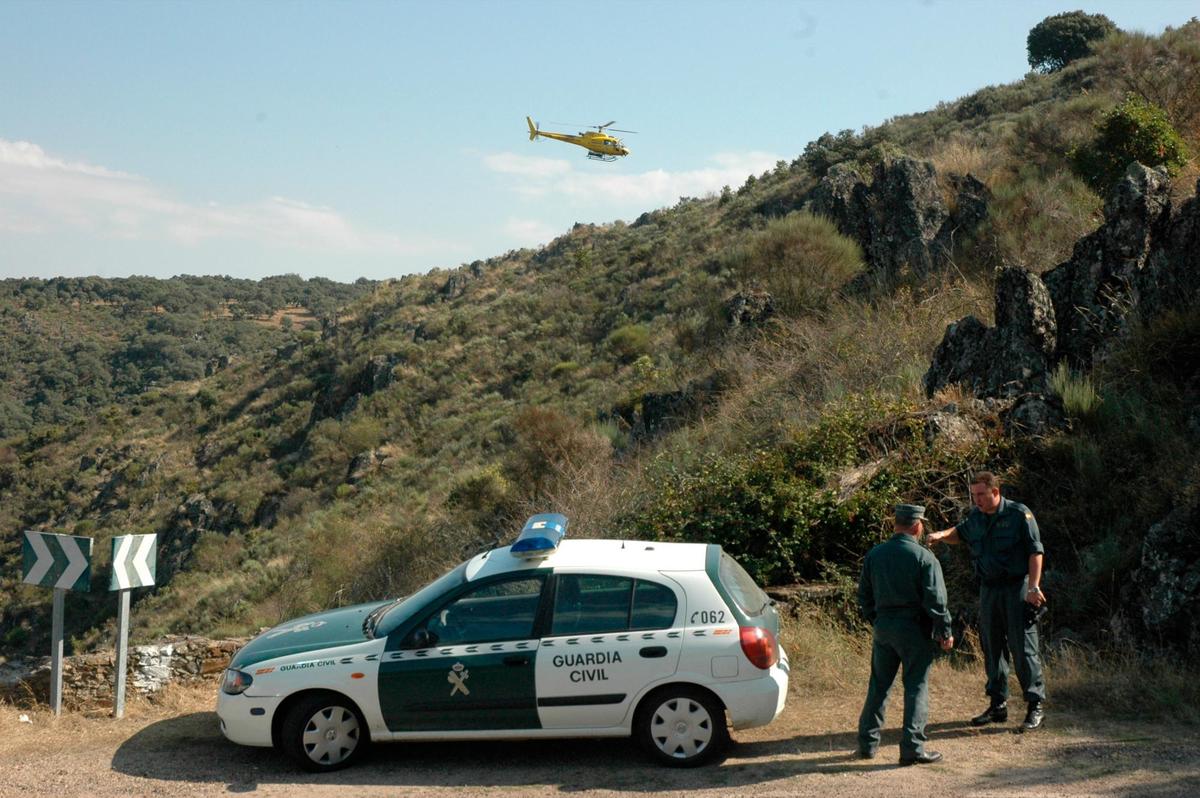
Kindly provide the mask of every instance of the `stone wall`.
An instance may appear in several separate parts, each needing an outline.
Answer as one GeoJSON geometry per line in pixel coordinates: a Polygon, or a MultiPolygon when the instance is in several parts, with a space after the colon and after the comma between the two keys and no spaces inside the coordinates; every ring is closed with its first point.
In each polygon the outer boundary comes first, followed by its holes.
{"type": "MultiPolygon", "coordinates": [[[[125,697],[153,695],[170,683],[187,684],[210,680],[223,671],[246,639],[214,640],[193,636],[168,637],[152,645],[129,646],[125,697]]],[[[111,708],[114,698],[115,651],[111,651],[65,657],[63,671],[63,703],[65,707],[80,709],[111,708]]],[[[20,703],[33,701],[48,702],[51,661],[48,657],[24,658],[0,664],[0,698],[20,703]]]]}

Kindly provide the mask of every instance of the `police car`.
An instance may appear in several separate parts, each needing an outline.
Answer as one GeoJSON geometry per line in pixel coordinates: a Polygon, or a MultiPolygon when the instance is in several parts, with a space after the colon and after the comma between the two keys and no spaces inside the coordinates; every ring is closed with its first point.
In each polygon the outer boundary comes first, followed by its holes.
{"type": "Polygon", "coordinates": [[[716,758],[729,743],[728,723],[737,729],[766,725],[782,712],[787,691],[788,659],[779,642],[779,617],[770,600],[740,565],[717,545],[610,540],[564,540],[568,520],[557,513],[532,516],[514,544],[479,554],[408,597],[324,612],[288,622],[259,635],[236,654],[224,676],[218,703],[221,732],[234,743],[278,747],[305,769],[325,772],[351,764],[371,741],[632,736],[657,759],[668,765],[691,766],[716,758]]]}

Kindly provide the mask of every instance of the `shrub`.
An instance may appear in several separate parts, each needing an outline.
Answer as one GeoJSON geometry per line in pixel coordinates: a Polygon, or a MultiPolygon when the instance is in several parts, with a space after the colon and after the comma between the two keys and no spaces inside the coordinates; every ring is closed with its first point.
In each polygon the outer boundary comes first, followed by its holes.
{"type": "Polygon", "coordinates": [[[1096,126],[1096,135],[1092,142],[1076,148],[1070,154],[1073,167],[1083,180],[1097,192],[1103,194],[1122,177],[1129,165],[1135,161],[1151,167],[1161,166],[1171,175],[1175,175],[1187,160],[1187,151],[1182,139],[1172,126],[1161,108],[1136,95],[1129,95],[1123,102],[1104,115],[1096,126]]]}
{"type": "Polygon", "coordinates": [[[1058,71],[1072,61],[1090,54],[1093,42],[1099,41],[1109,34],[1117,31],[1115,24],[1103,14],[1087,14],[1082,11],[1072,11],[1050,16],[1044,19],[1029,32],[1027,39],[1028,61],[1032,69],[1045,73],[1058,71]]]}
{"type": "Polygon", "coordinates": [[[629,363],[644,355],[648,354],[650,350],[650,331],[646,325],[638,324],[627,324],[616,329],[607,337],[606,344],[621,363],[629,363]]]}
{"type": "Polygon", "coordinates": [[[1087,420],[1094,417],[1101,404],[1101,399],[1090,379],[1086,376],[1073,373],[1066,363],[1061,363],[1050,376],[1050,388],[1062,399],[1065,410],[1072,419],[1087,420]]]}
{"type": "Polygon", "coordinates": [[[763,285],[771,294],[777,309],[788,315],[799,315],[824,310],[840,288],[863,269],[862,253],[857,243],[839,233],[831,220],[804,212],[796,212],[771,222],[732,255],[733,263],[743,281],[763,285]]]}

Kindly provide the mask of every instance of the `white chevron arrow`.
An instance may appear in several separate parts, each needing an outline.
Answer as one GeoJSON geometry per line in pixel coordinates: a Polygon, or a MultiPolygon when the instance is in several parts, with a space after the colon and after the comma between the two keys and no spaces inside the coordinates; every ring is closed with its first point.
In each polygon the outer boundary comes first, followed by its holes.
{"type": "Polygon", "coordinates": [[[113,555],[113,569],[118,589],[129,589],[129,584],[128,571],[126,565],[128,554],[128,550],[132,547],[133,541],[133,536],[119,536],[116,550],[113,555]]]}
{"type": "Polygon", "coordinates": [[[36,532],[25,531],[25,535],[36,556],[35,562],[23,581],[30,584],[38,585],[53,565],[55,560],[48,548],[42,535],[36,532]]]}
{"type": "Polygon", "coordinates": [[[132,559],[132,564],[138,576],[139,586],[149,586],[154,584],[154,578],[149,569],[149,558],[154,550],[156,536],[151,534],[140,536],[139,546],[132,559]]]}
{"type": "Polygon", "coordinates": [[[71,589],[76,581],[88,567],[89,561],[73,537],[64,535],[59,537],[59,542],[69,562],[61,577],[55,582],[55,587],[60,588],[71,589]]]}

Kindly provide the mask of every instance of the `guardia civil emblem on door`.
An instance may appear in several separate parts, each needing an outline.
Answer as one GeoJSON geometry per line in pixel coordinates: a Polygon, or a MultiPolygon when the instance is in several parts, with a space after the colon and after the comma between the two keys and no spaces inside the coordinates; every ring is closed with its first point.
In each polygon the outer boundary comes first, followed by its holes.
{"type": "Polygon", "coordinates": [[[469,678],[469,672],[460,661],[453,665],[447,677],[448,682],[453,686],[450,695],[453,696],[457,693],[461,692],[464,696],[469,694],[469,689],[465,684],[466,679],[469,678]]]}

